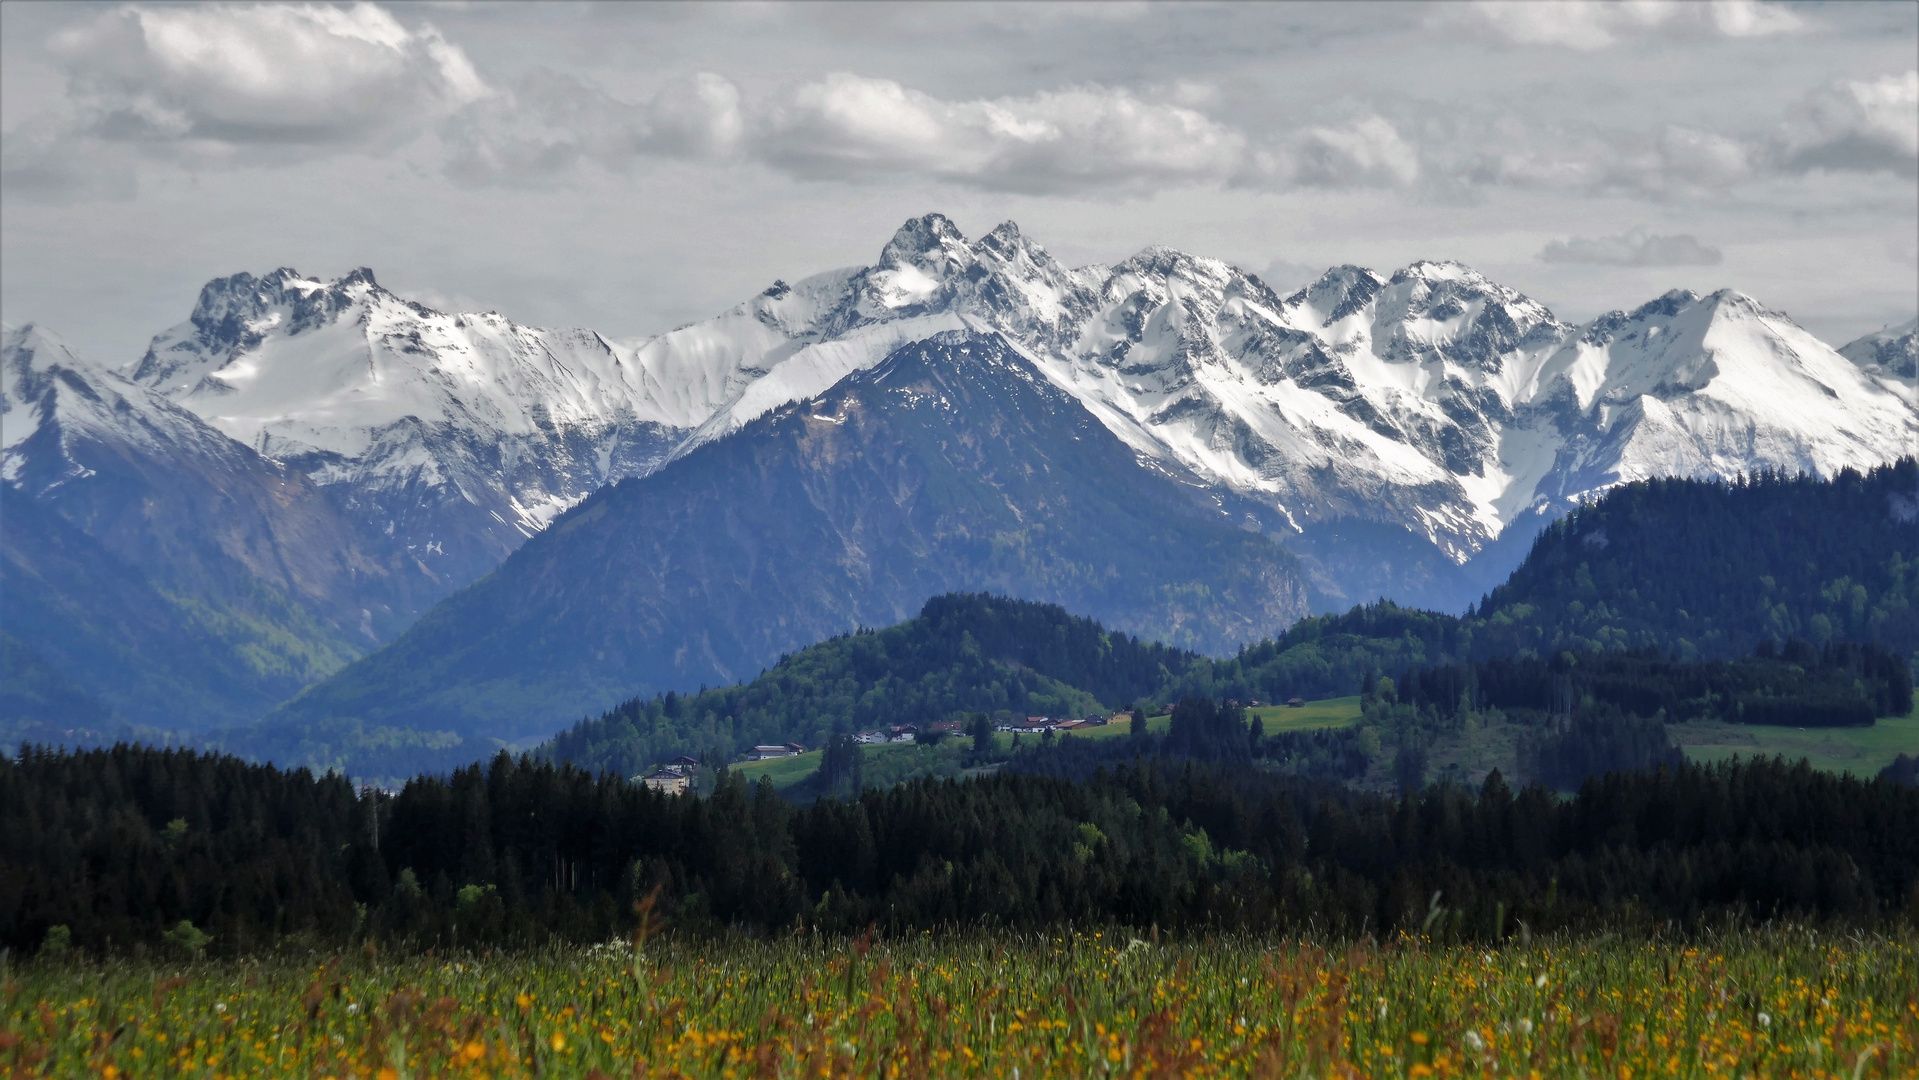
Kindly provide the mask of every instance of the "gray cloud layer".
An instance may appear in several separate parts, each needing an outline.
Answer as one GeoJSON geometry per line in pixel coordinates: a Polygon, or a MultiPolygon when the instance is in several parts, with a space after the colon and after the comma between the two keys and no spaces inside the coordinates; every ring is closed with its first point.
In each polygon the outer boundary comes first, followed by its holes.
{"type": "MultiPolygon", "coordinates": [[[[641,100],[624,100],[575,75],[538,68],[506,84],[487,77],[431,25],[406,26],[379,7],[363,3],[350,8],[307,6],[119,8],[56,36],[49,47],[68,75],[62,107],[9,139],[7,168],[16,192],[70,195],[75,176],[127,169],[124,151],[188,160],[197,167],[305,159],[336,152],[379,152],[435,133],[443,154],[435,166],[463,184],[541,182],[588,163],[616,171],[657,159],[751,162],[802,179],[866,181],[906,175],[994,192],[1135,194],[1192,185],[1261,188],[1387,188],[1454,192],[1500,186],[1661,197],[1721,190],[1761,176],[1818,169],[1919,175],[1919,71],[1819,86],[1762,132],[1716,131],[1656,120],[1641,126],[1538,122],[1505,110],[1433,107],[1404,99],[1343,108],[1336,117],[1236,123],[1208,112],[1205,85],[1130,88],[1083,81],[1010,96],[944,97],[890,78],[837,70],[750,96],[724,75],[702,71],[641,100]]],[[[1515,43],[1598,50],[1631,34],[1687,28],[1737,37],[1796,32],[1804,21],[1788,10],[1729,1],[1721,4],[1482,4],[1445,12],[1515,43]]],[[[99,192],[125,191],[125,183],[99,180],[99,192]]]]}
{"type": "Polygon", "coordinates": [[[1723,254],[1719,249],[1705,245],[1692,235],[1652,235],[1640,227],[1621,235],[1596,238],[1575,238],[1550,241],[1537,256],[1541,261],[1553,263],[1576,263],[1630,267],[1668,267],[1717,265],[1723,261],[1723,254]]]}
{"type": "Polygon", "coordinates": [[[1919,212],[1919,8],[1909,5],[1387,3],[917,4],[164,5],[0,4],[0,299],[9,320],[45,320],[119,357],[174,320],[207,276],[293,263],[318,274],[369,263],[393,284],[467,297],[527,319],[647,333],[712,313],[779,277],[865,260],[901,219],[937,208],[976,230],[1012,217],[1069,261],[1113,261],[1155,242],[1228,258],[1291,281],[1347,260],[1385,268],[1428,257],[1463,259],[1577,317],[1642,301],[1645,287],[1740,288],[1799,315],[1861,325],[1910,318],[1919,212]]]}

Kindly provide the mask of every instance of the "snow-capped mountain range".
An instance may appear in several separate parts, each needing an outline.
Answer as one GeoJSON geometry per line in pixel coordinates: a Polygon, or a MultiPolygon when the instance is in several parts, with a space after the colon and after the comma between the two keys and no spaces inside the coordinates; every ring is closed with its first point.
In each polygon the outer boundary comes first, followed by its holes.
{"type": "MultiPolygon", "coordinates": [[[[6,647],[98,698],[104,711],[163,729],[242,721],[389,642],[450,593],[490,573],[528,539],[598,489],[625,478],[725,501],[702,474],[672,485],[676,462],[697,473],[698,451],[884,374],[883,363],[924,342],[969,341],[1050,385],[1042,418],[943,418],[935,464],[990,431],[1025,431],[1033,462],[1070,459],[1042,436],[1108,431],[1140,467],[1215,522],[1267,534],[1299,557],[1243,615],[1258,624],[1383,596],[1457,610],[1519,563],[1538,526],[1590,493],[1643,476],[1729,476],[1763,467],[1820,474],[1892,460],[1919,447],[1913,323],[1835,349],[1740,293],[1673,293],[1574,327],[1537,302],[1454,262],[1419,262],[1388,275],[1344,265],[1288,296],[1228,263],[1153,247],[1115,266],[1065,267],[1009,222],[972,241],[937,213],[905,223],[872,264],[779,283],[714,318],[637,341],[518,325],[499,313],[441,313],[385,290],[366,269],[326,282],[285,269],[210,281],[187,321],[157,336],[143,356],[115,368],[86,359],[37,325],[7,329],[0,351],[0,493],[7,501],[0,584],[7,592],[6,647]]],[[[863,500],[919,498],[882,478],[825,491],[845,469],[790,470],[768,457],[759,485],[805,473],[811,486],[778,505],[829,513],[808,558],[878,519],[863,500]]],[[[791,542],[717,509],[752,566],[696,561],[718,524],[673,548],[716,597],[777,563],[763,547],[791,542]]],[[[765,619],[823,634],[847,629],[764,609],[765,587],[741,611],[707,621],[730,632],[765,619]]],[[[1089,478],[1048,474],[1056,492],[1086,502],[1089,478]]],[[[1113,623],[1148,629],[1150,611],[1115,608],[1113,623]]],[[[970,523],[948,514],[926,536],[965,535],[970,523]]],[[[706,674],[766,660],[745,650],[706,674]]],[[[636,647],[635,630],[620,623],[607,640],[636,647]]],[[[1244,626],[1215,611],[1210,633],[1244,626]]],[[[620,527],[648,530],[645,506],[620,527]]],[[[1026,522],[1032,491],[1008,511],[1026,522]]],[[[746,458],[787,452],[756,442],[746,458]]],[[[567,595],[603,596],[588,580],[567,595]]]]}
{"type": "MultiPolygon", "coordinates": [[[[469,580],[595,487],[646,473],[786,402],[809,399],[910,342],[950,329],[998,330],[1150,464],[1217,488],[1280,537],[1354,519],[1407,528],[1455,565],[1470,561],[1523,515],[1555,512],[1612,483],[1656,475],[1726,476],[1763,467],[1824,473],[1887,460],[1919,444],[1919,417],[1905,371],[1864,339],[1843,354],[1740,293],[1669,293],[1637,309],[1570,326],[1537,302],[1455,262],[1419,262],[1388,275],[1345,265],[1287,297],[1229,263],[1153,247],[1116,266],[1064,267],[1010,222],[971,242],[936,213],[906,223],[869,267],[835,270],[773,287],[717,317],[650,339],[616,341],[590,331],[524,328],[495,313],[443,314],[389,293],[364,269],[327,283],[284,270],[210,282],[189,321],[164,333],[124,372],[261,453],[349,495],[344,502],[426,559],[451,558],[450,576],[469,580]]],[[[1321,586],[1358,600],[1372,583],[1322,579],[1321,586]]]]}

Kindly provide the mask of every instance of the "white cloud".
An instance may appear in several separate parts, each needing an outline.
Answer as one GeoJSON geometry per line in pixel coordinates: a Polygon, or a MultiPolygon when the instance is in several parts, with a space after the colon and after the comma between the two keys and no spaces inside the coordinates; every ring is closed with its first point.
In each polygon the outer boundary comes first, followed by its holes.
{"type": "Polygon", "coordinates": [[[1813,91],[1787,121],[1777,141],[1776,151],[1781,167],[1799,172],[1814,169],[1861,171],[1886,170],[1904,176],[1919,174],[1919,69],[1868,81],[1843,80],[1813,91]]]}
{"type": "Polygon", "coordinates": [[[1805,28],[1805,20],[1784,6],[1747,0],[1715,0],[1709,3],[1684,0],[1479,0],[1461,9],[1448,10],[1444,17],[1463,20],[1515,44],[1560,46],[1583,51],[1601,50],[1632,37],[1655,31],[1663,33],[1692,32],[1739,38],[1794,32],[1805,28]]]}
{"type": "Polygon", "coordinates": [[[1662,267],[1718,265],[1724,257],[1719,249],[1704,244],[1689,234],[1663,235],[1650,234],[1644,227],[1637,227],[1621,235],[1595,238],[1576,237],[1548,242],[1536,257],[1541,261],[1555,263],[1575,263],[1633,267],[1662,267]]]}
{"type": "Polygon", "coordinates": [[[1298,134],[1276,157],[1278,173],[1298,185],[1328,187],[1371,186],[1408,186],[1418,179],[1421,169],[1418,153],[1390,121],[1378,116],[1368,116],[1342,127],[1311,127],[1298,134]]]}
{"type": "Polygon", "coordinates": [[[1663,197],[1724,191],[1753,175],[1752,149],[1738,139],[1677,125],[1668,125],[1655,133],[1615,133],[1611,154],[1594,173],[1593,189],[1663,197]]]}
{"type": "Polygon", "coordinates": [[[912,172],[987,189],[1030,192],[1130,188],[1148,184],[1217,182],[1236,167],[1244,150],[1244,136],[1187,107],[1141,100],[1126,90],[1087,85],[1028,96],[947,102],[892,80],[836,72],[799,88],[790,98],[766,111],[760,133],[759,155],[771,165],[805,176],[856,179],[878,173],[912,172]]]}
{"type": "Polygon", "coordinates": [[[167,7],[124,6],[56,36],[49,47],[68,72],[70,97],[79,109],[82,131],[99,138],[212,157],[298,157],[305,149],[364,146],[413,137],[422,126],[485,97],[489,90],[463,52],[430,27],[410,30],[375,5],[363,3],[347,8],[318,5],[167,7]]]}

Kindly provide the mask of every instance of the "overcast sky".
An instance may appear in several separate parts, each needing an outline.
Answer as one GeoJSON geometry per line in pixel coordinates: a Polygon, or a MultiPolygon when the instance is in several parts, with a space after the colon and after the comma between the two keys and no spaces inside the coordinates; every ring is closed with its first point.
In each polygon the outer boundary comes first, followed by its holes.
{"type": "Polygon", "coordinates": [[[153,334],[185,318],[207,278],[286,265],[328,278],[365,264],[391,289],[441,307],[496,309],[520,321],[642,336],[711,315],[780,279],[870,261],[903,219],[938,209],[974,236],[1009,218],[1068,263],[1114,262],[1152,243],[1227,259],[1288,288],[1339,262],[1389,271],[1419,258],[1459,258],[1577,321],[1675,289],[1746,291],[1836,344],[1919,310],[1919,4],[1736,4],[991,5],[551,4],[213,7],[0,4],[0,305],[8,322],[40,321],[106,363],[135,359],[153,334]]]}

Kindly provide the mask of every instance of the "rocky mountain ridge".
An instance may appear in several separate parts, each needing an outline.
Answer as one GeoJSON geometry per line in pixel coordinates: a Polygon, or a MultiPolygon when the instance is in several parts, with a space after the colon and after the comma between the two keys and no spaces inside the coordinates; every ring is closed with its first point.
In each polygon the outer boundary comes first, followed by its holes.
{"type": "Polygon", "coordinates": [[[785,403],[810,399],[910,342],[962,328],[1001,333],[1143,458],[1185,471],[1237,498],[1256,526],[1300,549],[1330,605],[1386,592],[1414,601],[1458,603],[1475,593],[1459,571],[1489,551],[1516,521],[1525,528],[1614,483],[1650,475],[1730,475],[1762,467],[1819,473],[1888,460],[1919,437],[1912,395],[1739,293],[1675,293],[1579,327],[1457,262],[1419,262],[1388,275],[1344,265],[1286,297],[1231,264],[1153,247],[1115,266],[1065,267],[1010,221],[971,241],[941,214],[906,222],[869,266],[827,272],[773,287],[717,317],[642,341],[520,327],[497,315],[444,315],[380,290],[366,270],[326,284],[283,271],[210,283],[191,321],[163,335],[129,372],[241,441],[343,491],[366,518],[469,580],[588,492],[622,477],[644,475],[785,403]],[[1387,538],[1341,560],[1314,555],[1360,533],[1387,538]]]}

